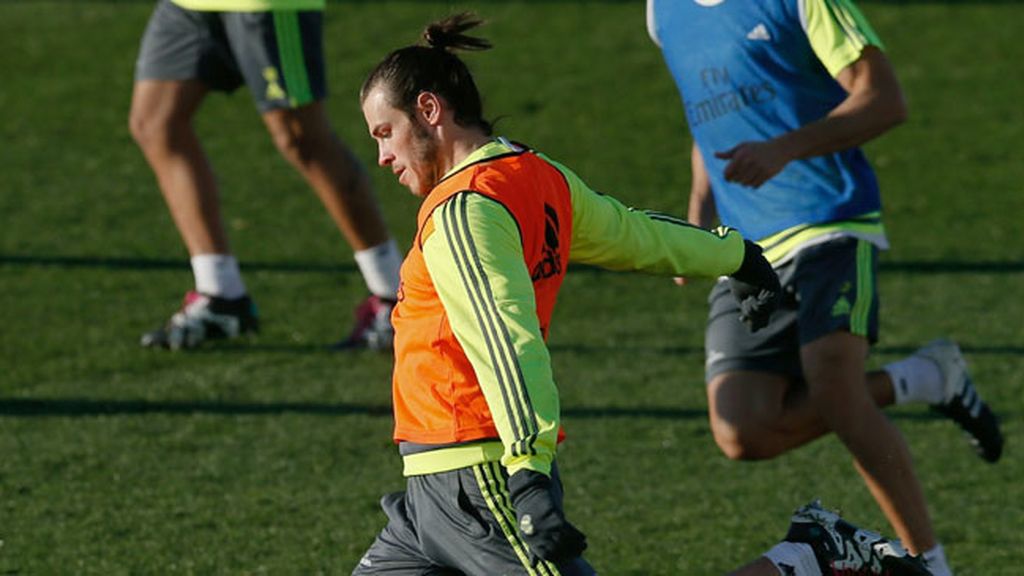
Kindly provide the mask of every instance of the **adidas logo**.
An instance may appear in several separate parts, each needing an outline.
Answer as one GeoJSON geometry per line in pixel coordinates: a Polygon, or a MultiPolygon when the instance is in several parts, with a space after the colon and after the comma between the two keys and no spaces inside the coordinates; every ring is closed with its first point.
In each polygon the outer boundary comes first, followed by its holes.
{"type": "Polygon", "coordinates": [[[846,316],[850,314],[852,308],[848,299],[844,296],[840,296],[834,304],[831,310],[831,314],[833,317],[846,316]]]}
{"type": "Polygon", "coordinates": [[[770,41],[772,38],[766,27],[763,23],[760,23],[747,33],[746,37],[751,40],[770,41]]]}

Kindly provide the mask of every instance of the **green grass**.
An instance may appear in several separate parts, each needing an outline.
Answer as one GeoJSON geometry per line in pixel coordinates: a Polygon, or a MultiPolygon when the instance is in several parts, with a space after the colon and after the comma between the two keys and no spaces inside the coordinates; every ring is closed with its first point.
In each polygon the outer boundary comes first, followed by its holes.
{"type": "MultiPolygon", "coordinates": [[[[149,2],[0,2],[0,306],[0,574],[347,573],[385,521],[376,499],[402,487],[399,459],[389,439],[389,359],[380,355],[331,355],[320,347],[345,331],[351,306],[365,292],[349,251],[310,191],[275,153],[245,92],[209,98],[197,123],[219,175],[232,240],[266,324],[254,342],[182,355],[139,350],[136,337],[169,314],[191,281],[184,254],[151,175],[126,128],[137,42],[153,5],[149,2]]],[[[883,257],[883,336],[872,362],[881,365],[939,334],[962,340],[982,391],[1004,417],[1008,450],[998,466],[981,464],[951,425],[912,407],[891,412],[911,445],[939,535],[959,575],[1018,575],[1024,556],[1024,464],[1018,450],[1024,401],[1024,227],[1022,82],[1018,72],[1024,53],[1016,37],[1024,6],[1010,2],[872,2],[862,5],[888,46],[912,109],[909,123],[867,147],[882,181],[892,250],[883,257]]],[[[884,521],[837,441],[827,438],[771,462],[731,463],[718,453],[708,432],[701,372],[706,282],[679,290],[666,280],[580,270],[567,280],[550,339],[569,438],[560,456],[571,518],[589,535],[588,557],[606,575],[716,574],[757,555],[783,535],[791,508],[817,495],[863,524],[884,529],[884,521]]],[[[529,143],[576,168],[592,185],[634,205],[682,213],[688,184],[688,139],[677,94],[644,30],[643,2],[355,2],[331,3],[326,24],[332,116],[339,131],[371,165],[376,156],[355,102],[365,72],[389,49],[414,41],[425,22],[461,7],[475,7],[488,18],[494,51],[468,56],[500,132],[529,143]]],[[[410,241],[417,202],[382,170],[373,174],[390,226],[403,245],[410,241]]]]}

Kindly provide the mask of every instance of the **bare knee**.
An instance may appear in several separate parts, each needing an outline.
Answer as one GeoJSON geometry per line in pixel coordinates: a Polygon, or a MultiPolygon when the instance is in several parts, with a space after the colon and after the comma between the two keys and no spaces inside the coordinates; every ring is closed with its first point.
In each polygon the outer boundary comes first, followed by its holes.
{"type": "Polygon", "coordinates": [[[285,125],[272,128],[270,133],[275,146],[281,155],[292,164],[300,166],[308,165],[313,158],[318,148],[324,145],[328,141],[324,136],[313,134],[295,127],[285,125]]]}
{"type": "Polygon", "coordinates": [[[318,178],[325,175],[332,184],[332,191],[338,195],[350,200],[359,200],[367,198],[370,194],[369,176],[362,164],[351,150],[340,140],[327,123],[311,124],[307,121],[301,123],[284,121],[269,121],[268,125],[271,136],[276,147],[284,158],[301,173],[308,178],[318,178]]]}
{"type": "Polygon", "coordinates": [[[193,138],[191,118],[203,99],[206,89],[200,82],[143,81],[137,83],[134,90],[128,120],[129,130],[136,143],[146,152],[157,152],[174,148],[193,138]]]}
{"type": "Polygon", "coordinates": [[[320,156],[328,156],[330,162],[348,161],[348,158],[337,158],[347,151],[333,131],[320,103],[296,109],[278,109],[263,113],[264,121],[275,146],[285,159],[299,168],[308,166],[320,156]]]}
{"type": "Polygon", "coordinates": [[[712,418],[712,434],[718,447],[727,458],[737,461],[752,461],[770,459],[780,454],[782,450],[778,449],[771,440],[771,432],[762,427],[746,423],[730,423],[712,418]]]}
{"type": "Polygon", "coordinates": [[[129,116],[129,129],[133,138],[140,148],[144,150],[168,146],[171,139],[170,135],[171,131],[168,119],[156,117],[133,109],[129,116]]]}
{"type": "Polygon", "coordinates": [[[731,460],[760,460],[772,458],[784,452],[788,446],[779,421],[786,392],[789,386],[787,380],[780,376],[756,372],[727,372],[712,379],[708,386],[709,416],[713,437],[720,450],[731,460]]]}

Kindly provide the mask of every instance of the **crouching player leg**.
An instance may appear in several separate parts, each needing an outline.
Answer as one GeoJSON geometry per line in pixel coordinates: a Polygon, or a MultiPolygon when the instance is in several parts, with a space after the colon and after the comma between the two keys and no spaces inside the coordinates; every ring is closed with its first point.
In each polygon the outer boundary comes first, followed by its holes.
{"type": "Polygon", "coordinates": [[[730,576],[831,576],[836,575],[927,576],[931,574],[920,557],[912,556],[898,543],[871,531],[859,528],[832,512],[822,508],[819,502],[815,501],[799,509],[793,514],[789,529],[784,540],[772,548],[759,559],[735,572],[730,576]]]}

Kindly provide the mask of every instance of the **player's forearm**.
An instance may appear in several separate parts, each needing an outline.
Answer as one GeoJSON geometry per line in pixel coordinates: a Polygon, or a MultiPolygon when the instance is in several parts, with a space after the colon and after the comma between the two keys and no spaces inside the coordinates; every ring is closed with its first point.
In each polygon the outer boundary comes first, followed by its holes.
{"type": "Polygon", "coordinates": [[[832,153],[866,143],[906,120],[907,109],[898,80],[890,64],[882,52],[875,47],[869,46],[864,49],[860,59],[841,71],[836,78],[848,93],[847,98],[822,119],[776,138],[774,142],[790,160],[805,158],[832,153]]]}
{"type": "Polygon", "coordinates": [[[790,161],[824,155],[859,146],[881,135],[904,120],[902,108],[889,102],[877,100],[868,95],[857,95],[850,97],[823,119],[776,138],[774,142],[783,152],[784,156],[790,161]]]}

